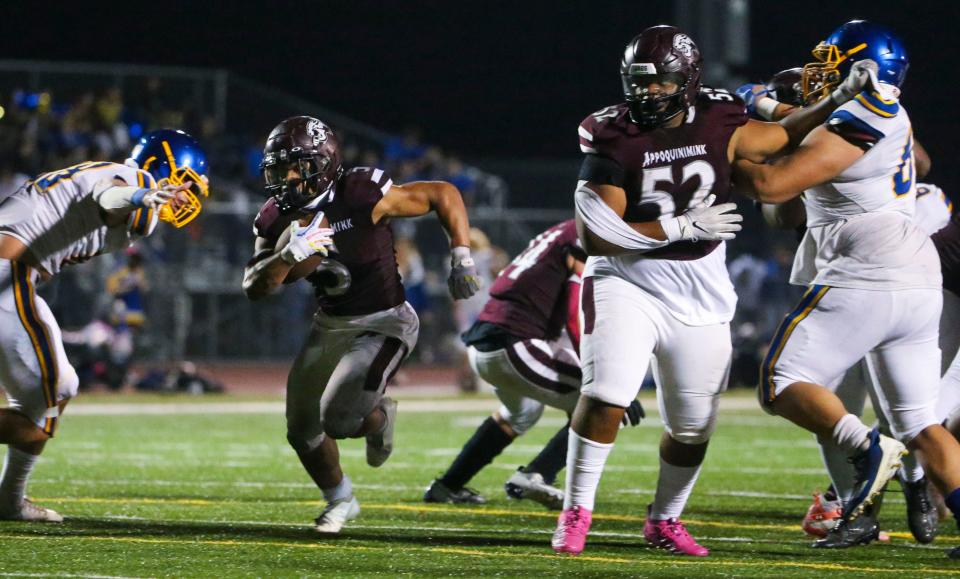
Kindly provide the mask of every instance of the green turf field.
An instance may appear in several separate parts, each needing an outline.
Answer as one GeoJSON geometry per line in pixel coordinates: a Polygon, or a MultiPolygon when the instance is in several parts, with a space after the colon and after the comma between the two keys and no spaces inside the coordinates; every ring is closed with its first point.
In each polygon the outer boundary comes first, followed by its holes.
{"type": "Polygon", "coordinates": [[[129,396],[104,406],[99,398],[76,404],[38,466],[29,493],[39,503],[57,509],[68,518],[61,526],[0,523],[0,576],[146,577],[425,576],[583,577],[588,576],[732,577],[899,576],[905,578],[960,575],[960,564],[946,560],[942,548],[960,544],[953,522],[945,522],[935,546],[918,547],[907,537],[902,496],[890,492],[884,507],[883,528],[894,536],[890,543],[837,552],[812,551],[798,525],[812,491],[826,484],[812,439],[801,431],[752,407],[749,394],[733,394],[721,417],[704,470],[685,516],[692,534],[713,551],[708,559],[680,558],[646,548],[641,535],[643,513],[655,483],[659,426],[651,399],[645,403],[652,418],[642,427],[623,431],[602,482],[592,532],[582,557],[554,556],[548,544],[557,517],[538,505],[506,500],[501,486],[514,468],[530,459],[562,423],[559,413],[546,413],[542,423],[472,482],[491,502],[483,508],[426,505],[419,501],[424,487],[444,468],[493,405],[493,400],[444,401],[441,413],[424,399],[401,399],[396,452],[386,465],[377,471],[364,465],[362,440],[343,444],[344,468],[353,478],[363,514],[338,538],[316,537],[309,524],[319,511],[318,495],[285,442],[283,417],[278,404],[228,398],[150,400],[149,414],[130,414],[137,399],[129,396]]]}

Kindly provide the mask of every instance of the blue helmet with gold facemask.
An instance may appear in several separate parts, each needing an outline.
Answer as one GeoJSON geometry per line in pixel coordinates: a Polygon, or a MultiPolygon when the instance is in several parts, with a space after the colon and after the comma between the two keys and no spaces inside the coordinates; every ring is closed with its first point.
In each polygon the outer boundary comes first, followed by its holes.
{"type": "Polygon", "coordinates": [[[187,201],[175,208],[165,204],[160,210],[159,218],[170,223],[179,228],[189,223],[198,216],[202,208],[201,198],[209,196],[206,155],[198,142],[182,130],[162,129],[148,133],[141,137],[131,153],[131,159],[142,169],[150,173],[161,187],[168,185],[179,185],[189,181],[193,184],[185,193],[187,201]]]}
{"type": "Polygon", "coordinates": [[[870,59],[876,62],[878,66],[877,79],[882,83],[899,88],[905,80],[909,62],[905,48],[901,40],[888,28],[863,20],[853,20],[842,25],[812,51],[815,61],[804,66],[803,73],[803,87],[804,101],[810,103],[826,96],[846,77],[852,64],[861,60],[870,59]]]}

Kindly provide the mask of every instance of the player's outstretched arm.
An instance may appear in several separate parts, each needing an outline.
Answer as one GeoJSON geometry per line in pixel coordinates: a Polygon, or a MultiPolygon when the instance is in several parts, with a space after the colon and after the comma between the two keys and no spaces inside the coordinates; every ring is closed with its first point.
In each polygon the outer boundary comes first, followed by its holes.
{"type": "Polygon", "coordinates": [[[742,158],[734,162],[735,180],[739,191],[750,197],[763,203],[780,204],[796,198],[805,190],[833,179],[863,155],[864,150],[822,126],[811,132],[796,151],[771,163],[756,163],[742,158]]]}
{"type": "Polygon", "coordinates": [[[374,206],[371,216],[373,223],[378,223],[384,219],[394,217],[416,217],[434,211],[450,240],[451,254],[451,274],[448,280],[448,287],[453,299],[467,299],[480,290],[480,279],[470,253],[469,221],[466,209],[459,191],[456,187],[449,183],[441,181],[419,181],[398,185],[393,185],[379,202],[374,206]]]}
{"type": "Polygon", "coordinates": [[[121,221],[134,211],[143,208],[159,210],[161,206],[169,204],[175,208],[178,204],[187,202],[183,192],[189,190],[193,183],[188,181],[179,185],[168,185],[161,188],[142,188],[127,185],[122,179],[104,179],[97,183],[93,191],[93,197],[107,215],[109,221],[108,225],[121,221]]]}
{"type": "Polygon", "coordinates": [[[739,159],[743,159],[756,163],[761,163],[791,150],[801,144],[810,132],[822,125],[839,106],[849,101],[866,88],[879,85],[875,80],[877,65],[871,60],[867,59],[855,63],[847,77],[831,95],[810,106],[792,109],[777,123],[770,123],[751,120],[736,130],[730,141],[728,156],[732,162],[739,159]]]}

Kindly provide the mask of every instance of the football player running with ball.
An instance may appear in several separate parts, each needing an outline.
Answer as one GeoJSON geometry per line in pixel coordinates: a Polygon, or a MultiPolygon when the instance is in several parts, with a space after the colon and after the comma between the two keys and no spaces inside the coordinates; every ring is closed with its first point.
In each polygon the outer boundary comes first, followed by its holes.
{"type": "Polygon", "coordinates": [[[275,127],[267,139],[261,166],[270,197],[255,219],[255,252],[244,273],[243,288],[250,300],[260,299],[284,283],[305,276],[315,287],[320,306],[313,320],[312,329],[288,376],[286,401],[287,439],[328,503],[316,521],[317,532],[336,533],[360,512],[349,478],[341,469],[336,439],[366,437],[366,463],[379,468],[392,452],[397,403],[384,395],[387,382],[415,347],[420,323],[412,307],[406,303],[396,260],[390,218],[413,217],[435,212],[450,238],[452,270],[448,282],[453,299],[469,299],[480,287],[469,249],[469,226],[467,213],[458,189],[446,182],[414,182],[396,186],[381,169],[361,167],[344,172],[338,140],[332,129],[317,119],[303,116],[288,118],[275,127]]]}
{"type": "Polygon", "coordinates": [[[700,86],[701,56],[691,38],[673,26],[653,26],[628,43],[620,67],[625,100],[587,117],[579,127],[581,149],[585,155],[575,196],[579,235],[588,254],[581,300],[583,320],[582,356],[584,383],[572,420],[567,460],[566,499],[552,543],[556,552],[581,553],[591,522],[597,486],[626,407],[635,398],[650,358],[665,432],[660,444],[660,471],[654,499],[648,510],[643,534],[650,544],[679,554],[706,556],[709,552],[692,538],[679,518],[696,481],[715,423],[719,396],[726,388],[732,349],[729,325],[737,299],[726,269],[724,241],[734,238],[742,220],[729,200],[732,162],[738,159],[763,160],[787,150],[827,117],[834,107],[857,94],[867,78],[860,68],[844,82],[834,98],[796,113],[777,124],[748,120],[742,101],[728,92],[700,86]]]}
{"type": "Polygon", "coordinates": [[[0,202],[0,381],[10,406],[0,409],[0,443],[8,445],[0,482],[0,520],[59,522],[63,520],[57,512],[35,505],[24,497],[27,480],[48,440],[54,436],[60,416],[70,399],[77,394],[79,380],[64,351],[60,329],[47,303],[33,292],[36,284],[57,274],[65,266],[128,247],[137,239],[151,234],[161,219],[179,228],[196,218],[202,208],[200,198],[208,195],[206,156],[197,142],[183,131],[161,130],[142,136],[126,163],[88,162],[40,175],[0,202]]]}
{"type": "Polygon", "coordinates": [[[937,340],[942,306],[942,271],[933,241],[912,220],[916,202],[913,138],[910,120],[898,97],[909,64],[903,44],[889,29],[864,21],[851,21],[837,29],[816,50],[819,62],[804,71],[804,84],[827,94],[844,71],[869,61],[875,67],[869,87],[830,116],[828,122],[812,131],[797,150],[769,165],[737,161],[738,179],[750,195],[764,203],[785,203],[804,193],[808,227],[800,246],[791,282],[810,286],[797,308],[787,316],[776,334],[761,369],[761,397],[764,407],[843,449],[854,462],[857,476],[853,495],[844,506],[843,519],[820,546],[849,546],[843,535],[857,531],[852,524],[896,473],[906,446],[919,454],[925,474],[943,494],[948,507],[960,521],[960,445],[939,422],[936,405],[940,383],[941,355],[937,340]],[[894,438],[884,436],[847,411],[834,391],[846,371],[871,351],[880,390],[875,393],[889,420],[894,438]]]}

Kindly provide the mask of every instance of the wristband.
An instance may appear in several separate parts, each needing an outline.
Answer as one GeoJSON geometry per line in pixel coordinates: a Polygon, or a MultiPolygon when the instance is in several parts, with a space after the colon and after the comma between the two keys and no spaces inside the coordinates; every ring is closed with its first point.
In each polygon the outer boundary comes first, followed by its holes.
{"type": "Polygon", "coordinates": [[[451,248],[451,255],[453,264],[457,265],[471,258],[470,248],[465,246],[458,246],[451,248]]]}
{"type": "Polygon", "coordinates": [[[767,96],[758,98],[755,104],[755,110],[760,117],[768,121],[774,121],[773,116],[777,107],[780,103],[776,100],[767,96]]]}
{"type": "Polygon", "coordinates": [[[665,234],[666,238],[669,243],[673,243],[682,239],[683,237],[680,222],[680,217],[676,217],[659,222],[665,234]]]}
{"type": "Polygon", "coordinates": [[[146,206],[143,203],[143,199],[145,195],[150,191],[146,188],[140,188],[135,191],[131,197],[131,202],[134,206],[142,208],[146,206]]]}

